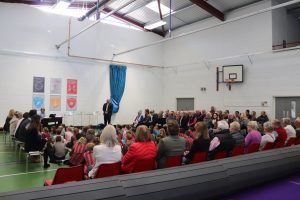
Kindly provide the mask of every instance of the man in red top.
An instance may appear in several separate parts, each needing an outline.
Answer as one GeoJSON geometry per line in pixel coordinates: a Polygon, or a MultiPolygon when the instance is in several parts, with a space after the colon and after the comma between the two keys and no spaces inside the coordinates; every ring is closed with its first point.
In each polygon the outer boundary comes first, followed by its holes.
{"type": "Polygon", "coordinates": [[[282,129],[281,123],[278,119],[274,119],[276,120],[273,120],[272,124],[275,131],[277,132],[278,136],[275,142],[277,143],[280,142],[285,142],[287,139],[287,134],[285,129],[283,127],[282,129]]]}

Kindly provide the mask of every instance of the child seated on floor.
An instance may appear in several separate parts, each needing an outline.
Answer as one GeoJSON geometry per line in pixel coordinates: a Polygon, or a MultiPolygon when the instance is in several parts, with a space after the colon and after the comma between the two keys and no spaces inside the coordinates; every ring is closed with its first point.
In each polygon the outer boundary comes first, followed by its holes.
{"type": "Polygon", "coordinates": [[[64,143],[62,141],[62,137],[56,137],[55,140],[54,147],[53,145],[54,155],[54,159],[57,160],[64,160],[65,158],[66,151],[66,147],[64,143]]]}
{"type": "Polygon", "coordinates": [[[93,168],[93,167],[95,163],[93,156],[93,149],[95,145],[94,143],[88,143],[87,146],[87,150],[84,154],[83,156],[84,158],[84,172],[86,179],[88,176],[89,171],[93,168]]]}

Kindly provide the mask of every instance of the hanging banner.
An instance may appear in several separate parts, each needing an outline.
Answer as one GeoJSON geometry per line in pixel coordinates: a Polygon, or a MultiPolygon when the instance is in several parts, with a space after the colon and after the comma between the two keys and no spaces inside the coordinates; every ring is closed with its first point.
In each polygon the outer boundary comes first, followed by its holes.
{"type": "Polygon", "coordinates": [[[77,109],[77,97],[75,96],[68,96],[66,102],[66,106],[67,104],[66,109],[68,111],[76,111],[77,109]]]}
{"type": "Polygon", "coordinates": [[[38,110],[43,107],[44,109],[44,94],[33,94],[32,99],[32,108],[38,110]]]}
{"type": "Polygon", "coordinates": [[[44,93],[45,81],[45,77],[33,77],[33,92],[36,93],[44,93]]]}
{"type": "Polygon", "coordinates": [[[53,111],[61,111],[61,96],[59,95],[50,95],[50,109],[48,110],[53,111]]]}
{"type": "Polygon", "coordinates": [[[50,94],[61,94],[62,86],[62,79],[60,78],[51,78],[50,81],[50,94]]]}
{"type": "Polygon", "coordinates": [[[73,79],[67,79],[67,94],[77,94],[77,80],[73,79]]]}

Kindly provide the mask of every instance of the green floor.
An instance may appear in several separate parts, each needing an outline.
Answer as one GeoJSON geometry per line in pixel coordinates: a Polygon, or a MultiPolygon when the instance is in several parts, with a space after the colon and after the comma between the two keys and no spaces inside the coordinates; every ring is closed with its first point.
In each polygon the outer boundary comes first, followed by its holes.
{"type": "Polygon", "coordinates": [[[47,170],[43,169],[43,163],[32,163],[28,162],[28,170],[26,173],[26,157],[24,153],[22,153],[19,161],[19,152],[12,142],[8,141],[11,140],[7,137],[5,142],[4,134],[0,132],[0,183],[1,187],[0,188],[0,192],[14,191],[42,186],[45,179],[53,179],[56,169],[61,166],[55,164],[51,164],[50,168],[46,169],[47,170]]]}

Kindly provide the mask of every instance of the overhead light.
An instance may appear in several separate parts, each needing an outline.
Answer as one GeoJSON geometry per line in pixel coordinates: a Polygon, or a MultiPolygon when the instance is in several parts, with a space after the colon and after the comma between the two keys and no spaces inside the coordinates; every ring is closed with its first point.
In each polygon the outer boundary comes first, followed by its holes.
{"type": "Polygon", "coordinates": [[[144,26],[145,29],[150,30],[151,30],[164,25],[166,24],[166,22],[161,20],[161,21],[156,22],[148,25],[144,26]]]}
{"type": "Polygon", "coordinates": [[[70,6],[71,2],[72,1],[65,1],[61,0],[56,4],[55,4],[53,8],[54,12],[61,12],[65,10],[70,6]]]}
{"type": "MultiPolygon", "coordinates": [[[[152,2],[146,5],[146,7],[156,12],[157,13],[159,13],[159,10],[157,1],[152,1],[152,2]]],[[[162,15],[164,15],[170,12],[170,9],[170,8],[162,4],[160,4],[160,8],[161,8],[162,15]]],[[[172,10],[171,10],[172,13],[174,11],[172,10]]]]}

